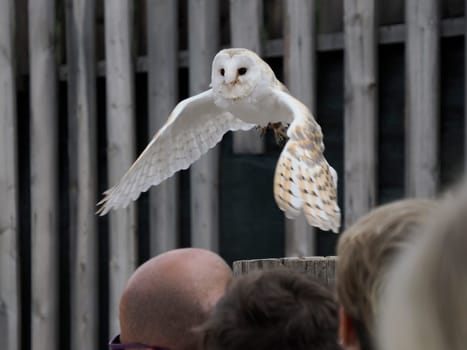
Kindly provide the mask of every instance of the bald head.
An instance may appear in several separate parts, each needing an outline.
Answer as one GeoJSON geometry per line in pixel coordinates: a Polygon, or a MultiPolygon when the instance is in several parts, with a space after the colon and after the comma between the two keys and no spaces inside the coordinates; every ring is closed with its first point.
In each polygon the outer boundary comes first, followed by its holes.
{"type": "Polygon", "coordinates": [[[232,276],[231,270],[222,258],[208,250],[192,248],[173,250],[159,255],[140,266],[131,276],[123,293],[120,303],[120,316],[121,338],[122,343],[136,342],[150,345],[166,347],[176,350],[193,349],[197,343],[196,333],[192,329],[204,322],[213,306],[224,293],[226,287],[232,276]]]}

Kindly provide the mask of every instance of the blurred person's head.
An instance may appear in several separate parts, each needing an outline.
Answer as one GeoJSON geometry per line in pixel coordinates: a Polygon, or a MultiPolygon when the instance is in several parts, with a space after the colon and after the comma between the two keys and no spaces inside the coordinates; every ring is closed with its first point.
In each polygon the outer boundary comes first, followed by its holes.
{"type": "Polygon", "coordinates": [[[421,227],[434,211],[435,202],[430,200],[412,199],[407,199],[380,206],[364,216],[341,234],[337,249],[338,258],[336,266],[336,284],[338,300],[340,304],[339,321],[339,336],[341,344],[345,349],[370,350],[374,348],[375,330],[375,321],[377,314],[377,307],[386,278],[387,271],[395,258],[406,246],[410,246],[421,227]]]}
{"type": "Polygon", "coordinates": [[[288,270],[274,270],[270,271],[257,272],[242,276],[234,280],[224,296],[215,307],[209,319],[202,328],[204,332],[204,350],[243,350],[247,349],[264,350],[339,350],[337,339],[338,315],[338,307],[333,295],[327,288],[299,273],[288,270]]]}
{"type": "Polygon", "coordinates": [[[378,332],[380,348],[384,350],[464,350],[467,346],[467,193],[465,189],[460,197],[445,200],[426,228],[426,233],[417,244],[405,253],[391,271],[381,304],[381,312],[378,332]]]}
{"type": "Polygon", "coordinates": [[[203,249],[187,248],[173,250],[159,255],[151,259],[139,267],[133,274],[128,281],[120,301],[120,342],[125,344],[132,343],[137,343],[167,348],[174,350],[197,349],[199,344],[199,335],[195,328],[205,321],[209,313],[224,291],[232,276],[231,270],[221,257],[214,253],[203,249]]]}

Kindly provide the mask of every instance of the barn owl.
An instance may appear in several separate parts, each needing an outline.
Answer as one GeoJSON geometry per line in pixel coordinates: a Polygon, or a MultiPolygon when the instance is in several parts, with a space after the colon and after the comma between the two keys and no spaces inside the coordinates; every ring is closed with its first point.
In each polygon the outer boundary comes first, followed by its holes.
{"type": "Polygon", "coordinates": [[[98,214],[104,215],[114,208],[126,207],[132,200],[136,200],[142,192],[147,191],[151,186],[159,184],[179,170],[187,168],[221,140],[227,131],[248,130],[258,126],[277,125],[277,123],[290,124],[287,132],[288,140],[280,155],[275,172],[273,189],[276,203],[288,218],[295,218],[303,211],[309,224],[325,230],[338,231],[340,224],[340,210],[337,204],[337,173],[328,163],[323,155],[324,147],[321,129],[306,106],[288,93],[287,89],[275,76],[268,64],[252,51],[240,48],[222,49],[215,57],[212,64],[211,89],[181,101],[173,110],[165,123],[120,181],[116,185],[105,192],[98,214]]]}

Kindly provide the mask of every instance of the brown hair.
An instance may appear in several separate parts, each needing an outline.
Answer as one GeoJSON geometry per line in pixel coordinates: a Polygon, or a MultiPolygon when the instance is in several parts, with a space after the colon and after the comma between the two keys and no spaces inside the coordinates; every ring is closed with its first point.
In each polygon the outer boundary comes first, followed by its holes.
{"type": "Polygon", "coordinates": [[[216,306],[210,318],[202,328],[205,334],[203,347],[207,350],[242,350],[246,349],[265,350],[303,350],[307,349],[336,350],[340,349],[337,343],[338,311],[337,304],[331,292],[324,287],[301,274],[288,270],[271,270],[273,271],[258,272],[240,277],[236,280],[216,306]]]}
{"type": "Polygon", "coordinates": [[[386,271],[397,254],[407,245],[411,245],[414,236],[433,211],[436,202],[430,200],[414,199],[406,199],[384,205],[371,211],[342,233],[338,243],[338,259],[336,267],[336,284],[338,299],[345,311],[355,323],[358,337],[371,348],[374,338],[374,323],[377,305],[385,279],[386,271]]]}

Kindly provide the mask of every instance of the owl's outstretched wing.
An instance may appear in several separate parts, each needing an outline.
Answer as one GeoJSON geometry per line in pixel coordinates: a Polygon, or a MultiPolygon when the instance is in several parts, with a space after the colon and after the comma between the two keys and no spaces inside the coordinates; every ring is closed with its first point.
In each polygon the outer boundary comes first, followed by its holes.
{"type": "Polygon", "coordinates": [[[318,227],[323,230],[331,230],[337,233],[341,223],[341,214],[337,202],[337,174],[323,156],[324,147],[321,129],[306,106],[287,93],[279,89],[274,89],[273,96],[280,103],[286,105],[293,115],[293,121],[290,125],[287,134],[289,138],[279,158],[274,177],[274,191],[275,199],[280,209],[284,211],[287,218],[296,218],[303,210],[309,224],[318,227]]]}
{"type": "Polygon", "coordinates": [[[132,200],[136,200],[142,192],[147,191],[151,186],[159,184],[179,170],[187,168],[221,140],[224,134],[229,131],[252,129],[255,125],[246,123],[236,118],[230,113],[220,109],[213,103],[212,90],[208,90],[180,102],[171,113],[167,121],[157,133],[142,153],[118,183],[104,193],[105,197],[97,204],[101,206],[98,211],[99,215],[104,215],[114,208],[126,207],[132,200]]]}

